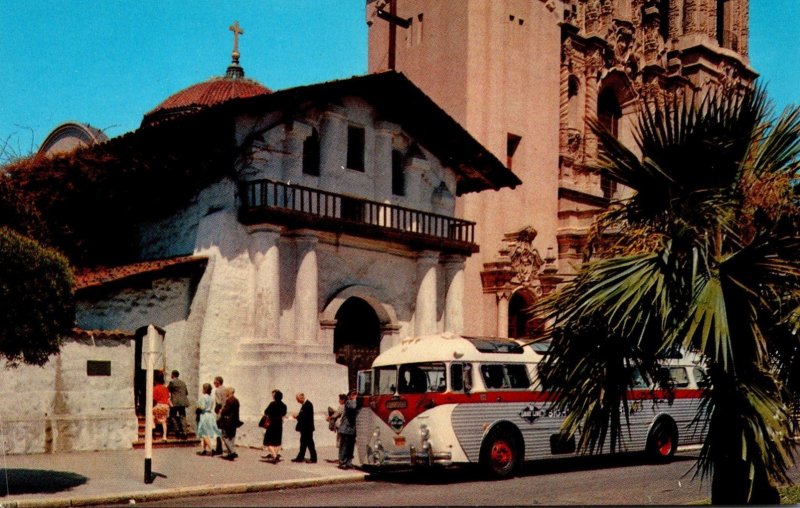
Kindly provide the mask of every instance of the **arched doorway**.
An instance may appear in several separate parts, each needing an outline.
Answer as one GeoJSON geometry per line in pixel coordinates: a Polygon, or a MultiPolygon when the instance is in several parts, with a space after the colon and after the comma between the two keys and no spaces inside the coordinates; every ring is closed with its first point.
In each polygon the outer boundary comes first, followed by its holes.
{"type": "Polygon", "coordinates": [[[363,299],[356,297],[349,297],[340,307],[335,315],[336,323],[334,331],[334,352],[337,363],[348,366],[348,386],[353,389],[356,385],[357,371],[370,367],[374,359],[380,352],[381,326],[379,318],[372,306],[363,299]]]}
{"type": "Polygon", "coordinates": [[[523,289],[513,294],[509,303],[508,318],[508,337],[522,339],[535,337],[543,332],[543,322],[532,313],[531,309],[536,299],[527,291],[523,289]]]}
{"type": "Polygon", "coordinates": [[[508,337],[513,338],[526,338],[528,335],[527,329],[528,323],[532,316],[528,310],[529,305],[519,292],[513,294],[509,303],[508,318],[508,337]]]}

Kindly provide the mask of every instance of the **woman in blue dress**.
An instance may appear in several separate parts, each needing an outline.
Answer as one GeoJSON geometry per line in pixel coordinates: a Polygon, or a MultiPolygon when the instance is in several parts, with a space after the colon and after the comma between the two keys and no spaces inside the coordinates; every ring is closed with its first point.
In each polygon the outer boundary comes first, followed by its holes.
{"type": "Polygon", "coordinates": [[[202,387],[202,394],[197,403],[200,413],[197,428],[197,436],[201,439],[203,450],[196,453],[202,456],[211,456],[214,445],[217,439],[221,434],[217,426],[214,410],[214,400],[211,395],[212,389],[211,384],[205,383],[202,387]]]}

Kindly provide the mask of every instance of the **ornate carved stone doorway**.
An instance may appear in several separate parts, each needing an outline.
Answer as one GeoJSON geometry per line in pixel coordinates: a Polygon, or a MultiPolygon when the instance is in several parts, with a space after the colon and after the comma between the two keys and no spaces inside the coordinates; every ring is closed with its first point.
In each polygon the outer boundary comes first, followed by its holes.
{"type": "Polygon", "coordinates": [[[380,352],[381,328],[380,320],[370,304],[358,297],[349,297],[341,306],[335,314],[336,322],[334,333],[334,352],[337,363],[348,366],[348,388],[355,388],[358,370],[369,368],[375,358],[380,352]]]}

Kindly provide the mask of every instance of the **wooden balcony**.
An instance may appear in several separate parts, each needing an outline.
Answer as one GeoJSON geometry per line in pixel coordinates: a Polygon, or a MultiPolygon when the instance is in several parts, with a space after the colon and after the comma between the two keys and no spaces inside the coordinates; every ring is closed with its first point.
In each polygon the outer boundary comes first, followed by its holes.
{"type": "Polygon", "coordinates": [[[478,251],[478,247],[474,242],[475,223],[450,217],[300,186],[265,179],[242,183],[240,188],[241,204],[239,219],[243,224],[252,225],[262,223],[278,224],[295,229],[307,228],[356,236],[397,242],[419,250],[430,249],[467,255],[478,251]]]}

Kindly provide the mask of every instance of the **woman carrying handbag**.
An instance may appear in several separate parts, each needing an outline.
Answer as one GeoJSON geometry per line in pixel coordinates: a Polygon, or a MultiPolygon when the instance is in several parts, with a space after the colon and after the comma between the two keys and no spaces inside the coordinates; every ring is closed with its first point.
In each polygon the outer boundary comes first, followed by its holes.
{"type": "Polygon", "coordinates": [[[266,429],[263,442],[267,454],[261,458],[276,465],[280,460],[280,454],[282,442],[283,424],[283,419],[287,413],[287,406],[282,402],[283,394],[277,389],[272,391],[272,400],[264,411],[264,415],[259,423],[261,427],[266,429]]]}

